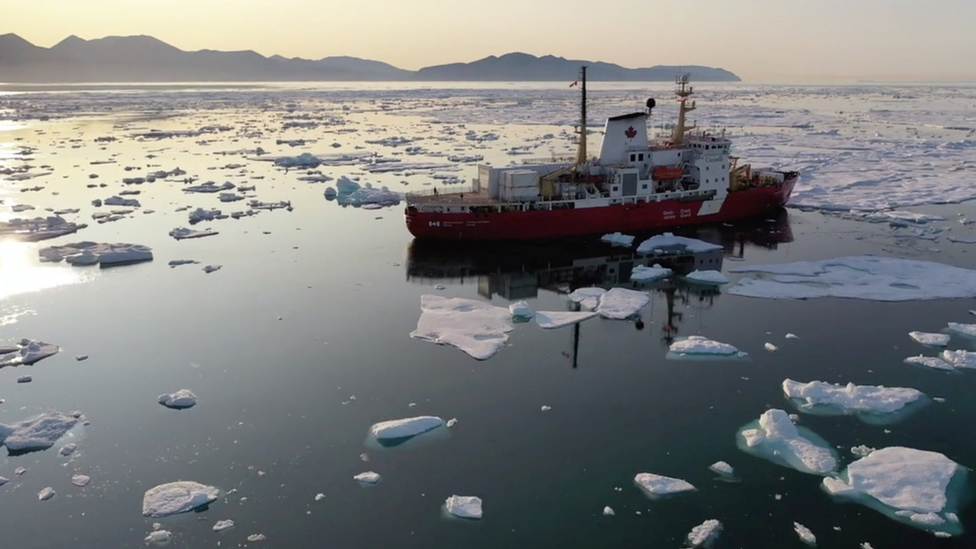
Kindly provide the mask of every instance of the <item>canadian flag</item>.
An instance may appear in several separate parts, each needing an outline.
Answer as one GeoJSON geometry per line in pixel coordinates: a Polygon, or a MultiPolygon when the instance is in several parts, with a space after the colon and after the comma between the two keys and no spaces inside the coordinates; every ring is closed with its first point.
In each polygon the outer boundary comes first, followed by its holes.
{"type": "Polygon", "coordinates": [[[573,87],[578,85],[578,81],[575,81],[569,85],[569,87],[573,87]]]}

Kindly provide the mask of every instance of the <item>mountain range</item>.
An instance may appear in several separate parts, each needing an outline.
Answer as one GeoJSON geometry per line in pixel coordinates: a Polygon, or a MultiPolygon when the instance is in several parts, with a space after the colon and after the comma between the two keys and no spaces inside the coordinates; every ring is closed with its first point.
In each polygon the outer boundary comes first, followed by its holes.
{"type": "Polygon", "coordinates": [[[671,81],[679,71],[689,73],[693,81],[740,81],[739,77],[724,69],[699,66],[658,66],[632,69],[609,63],[567,59],[549,55],[538,57],[524,53],[511,53],[500,56],[491,56],[468,63],[456,63],[425,67],[416,71],[404,70],[383,62],[340,56],[311,60],[278,56],[265,57],[253,51],[184,51],[151,36],[108,37],[90,40],[71,36],[49,48],[39,47],[15,34],[0,35],[0,82],[14,83],[150,82],[335,81],[573,81],[581,65],[588,65],[587,78],[592,81],[671,81]]]}

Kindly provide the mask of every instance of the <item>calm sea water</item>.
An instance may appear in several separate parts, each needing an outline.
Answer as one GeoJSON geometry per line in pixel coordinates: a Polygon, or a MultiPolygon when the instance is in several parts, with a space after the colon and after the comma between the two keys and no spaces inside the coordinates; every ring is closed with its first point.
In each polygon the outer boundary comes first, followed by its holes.
{"type": "MultiPolygon", "coordinates": [[[[411,241],[399,207],[372,211],[340,207],[322,198],[322,187],[295,181],[268,168],[254,167],[261,200],[291,199],[296,209],[213,223],[220,235],[196,241],[173,242],[165,232],[186,222],[180,204],[219,206],[212,197],[183,196],[177,186],[157,183],[138,198],[158,212],[86,229],[57,241],[133,241],[154,246],[155,262],[99,271],[36,264],[36,245],[4,243],[0,266],[0,342],[29,337],[60,344],[63,352],[31,367],[0,369],[0,422],[12,423],[46,410],[81,410],[92,423],[71,433],[80,446],[71,458],[59,457],[56,449],[0,459],[0,474],[13,480],[0,489],[0,529],[3,547],[137,547],[158,520],[180,547],[682,547],[688,530],[710,518],[726,525],[716,547],[801,547],[792,522],[809,526],[823,547],[972,547],[976,541],[976,507],[959,514],[967,532],[947,541],[908,527],[860,505],[834,503],[819,487],[820,480],[739,452],[735,432],[770,407],[790,408],[779,387],[784,378],[912,387],[943,399],[894,426],[871,426],[851,417],[802,416],[802,423],[838,447],[844,463],[853,462],[850,446],[907,446],[938,451],[965,465],[976,465],[976,444],[971,435],[976,377],[926,371],[901,362],[922,350],[906,336],[911,330],[938,331],[949,321],[966,322],[975,300],[886,303],[851,300],[767,301],[660,283],[637,322],[596,320],[552,332],[521,324],[497,356],[479,363],[455,349],[410,339],[423,293],[480,299],[502,306],[524,298],[536,309],[565,310],[565,291],[588,285],[631,287],[619,274],[630,254],[589,240],[511,246],[438,246],[411,241]],[[183,479],[235,490],[203,511],[154,520],[140,516],[143,493],[153,485],[183,479]],[[367,444],[367,428],[376,421],[427,414],[459,419],[446,438],[387,448],[367,444]],[[751,354],[747,362],[665,360],[669,334],[701,335],[731,343],[751,354]],[[698,492],[665,501],[650,501],[632,484],[635,474],[646,471],[687,479],[698,492]],[[483,498],[485,518],[476,523],[445,519],[439,508],[452,493],[483,498]],[[155,403],[158,394],[191,388],[201,400],[193,409],[173,412],[155,403]],[[730,462],[741,482],[722,482],[706,467],[719,459],[730,462]],[[351,476],[368,469],[384,475],[380,485],[364,489],[351,476]],[[71,486],[70,477],[81,472],[93,478],[85,489],[71,486]],[[36,493],[48,485],[58,491],[54,500],[39,502],[36,493]],[[170,269],[168,259],[199,259],[201,264],[170,269]],[[237,528],[217,535],[212,525],[233,518],[237,528]],[[207,276],[200,267],[219,263],[223,269],[207,276]],[[780,346],[776,354],[762,350],[766,341],[780,346]],[[27,372],[33,383],[15,383],[27,372]],[[257,532],[267,540],[247,542],[257,532]]],[[[686,234],[724,245],[723,267],[880,253],[976,267],[967,245],[917,240],[896,236],[889,227],[792,210],[734,226],[705,227],[686,234]]],[[[48,186],[44,193],[5,194],[9,201],[61,208],[116,194],[124,164],[180,166],[210,178],[206,167],[226,162],[199,152],[241,146],[233,143],[120,144],[120,165],[90,167],[86,162],[111,154],[69,145],[73,135],[89,142],[113,123],[103,117],[60,128],[62,142],[48,134],[29,135],[56,174],[28,183],[48,186]],[[87,190],[87,173],[97,169],[112,188],[87,190]],[[141,158],[155,148],[160,159],[141,158]]],[[[963,205],[922,208],[948,216],[976,209],[963,205]]]]}

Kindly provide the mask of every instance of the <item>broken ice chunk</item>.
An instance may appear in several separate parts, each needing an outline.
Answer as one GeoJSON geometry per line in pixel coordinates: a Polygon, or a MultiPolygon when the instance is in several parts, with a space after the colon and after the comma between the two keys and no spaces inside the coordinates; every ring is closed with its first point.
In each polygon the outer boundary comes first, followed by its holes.
{"type": "Polygon", "coordinates": [[[943,360],[952,366],[956,368],[976,369],[976,352],[963,350],[944,350],[941,355],[943,360]]]}
{"type": "Polygon", "coordinates": [[[446,499],[444,508],[447,512],[456,517],[468,519],[482,519],[482,499],[472,496],[463,496],[453,495],[446,499]]]}
{"type": "Polygon", "coordinates": [[[703,522],[701,525],[695,526],[687,536],[687,542],[693,547],[709,547],[717,539],[721,532],[722,528],[721,522],[715,519],[710,519],[703,522]]]}
{"type": "Polygon", "coordinates": [[[353,479],[362,484],[369,485],[373,485],[377,483],[381,480],[381,475],[372,471],[368,471],[354,475],[353,479]]]}
{"type": "Polygon", "coordinates": [[[908,333],[912,339],[921,344],[925,345],[943,347],[947,345],[950,339],[950,335],[938,333],[930,333],[915,331],[913,331],[908,333]]]}
{"type": "Polygon", "coordinates": [[[696,489],[693,485],[684,480],[650,473],[641,473],[636,475],[634,480],[636,485],[649,497],[654,498],[688,491],[692,491],[696,489]]]}
{"type": "Polygon", "coordinates": [[[769,409],[761,415],[758,421],[750,423],[741,429],[737,438],[739,449],[783,466],[789,467],[805,473],[823,475],[829,475],[837,466],[837,459],[832,446],[808,429],[794,425],[785,411],[777,409],[769,409]]]}
{"type": "Polygon", "coordinates": [[[966,324],[951,322],[947,323],[947,330],[952,333],[972,338],[976,338],[976,324],[966,324]]]}
{"type": "Polygon", "coordinates": [[[814,414],[827,415],[855,414],[864,421],[883,420],[880,415],[888,415],[889,420],[903,419],[905,414],[893,415],[897,412],[904,411],[911,404],[926,404],[928,400],[923,392],[910,388],[888,388],[881,386],[867,386],[850,383],[844,385],[815,381],[804,383],[787,379],[782,382],[783,392],[797,407],[800,411],[814,414]]]}
{"type": "Polygon", "coordinates": [[[699,283],[719,285],[726,284],[730,281],[728,278],[720,272],[715,270],[710,270],[702,271],[696,270],[684,276],[687,280],[699,283]]]}
{"type": "Polygon", "coordinates": [[[187,389],[181,389],[173,393],[160,395],[158,398],[159,403],[169,408],[178,409],[190,408],[197,404],[197,397],[193,392],[187,389]]]}
{"type": "Polygon", "coordinates": [[[596,312],[551,311],[539,311],[535,313],[535,319],[537,324],[544,329],[557,329],[584,321],[597,316],[596,312]]]}
{"type": "Polygon", "coordinates": [[[601,288],[592,287],[590,288],[581,288],[576,290],[569,294],[569,299],[574,302],[579,304],[583,309],[594,310],[598,307],[601,298],[607,291],[601,288]]]}
{"type": "Polygon", "coordinates": [[[46,501],[51,499],[57,494],[51,487],[47,487],[43,489],[38,493],[38,499],[41,501],[46,501]]]}
{"type": "Polygon", "coordinates": [[[421,300],[421,313],[416,330],[410,333],[410,337],[443,345],[456,347],[475,359],[486,360],[495,354],[508,340],[508,334],[513,328],[511,313],[508,309],[493,306],[483,301],[460,298],[448,298],[432,295],[422,295],[421,300]]]}
{"type": "Polygon", "coordinates": [[[444,421],[440,417],[432,416],[421,416],[381,422],[371,425],[370,434],[382,444],[391,445],[436,429],[444,425],[444,421]]]}
{"type": "Polygon", "coordinates": [[[622,320],[629,318],[637,314],[650,300],[648,293],[616,287],[610,290],[601,296],[596,311],[601,316],[605,318],[622,320]]]}
{"type": "Polygon", "coordinates": [[[606,234],[601,237],[601,241],[616,246],[631,247],[635,238],[633,235],[627,235],[617,232],[614,233],[606,234]]]}
{"type": "Polygon", "coordinates": [[[798,522],[794,522],[794,529],[798,536],[802,541],[808,545],[812,546],[816,546],[816,538],[812,532],[807,528],[798,522]]]}
{"type": "Polygon", "coordinates": [[[614,511],[611,507],[607,506],[605,506],[603,510],[603,515],[606,516],[613,516],[615,515],[614,511]]]}
{"type": "Polygon", "coordinates": [[[734,468],[726,462],[722,461],[719,461],[709,466],[709,469],[714,472],[723,475],[730,476],[734,474],[734,468]]]}
{"type": "Polygon", "coordinates": [[[219,488],[190,481],[179,481],[160,485],[150,489],[144,494],[143,507],[143,515],[147,517],[162,517],[187,512],[208,505],[217,499],[219,495],[219,488]]]}
{"type": "Polygon", "coordinates": [[[747,354],[738,350],[737,348],[729,344],[711,340],[701,336],[690,336],[686,338],[677,340],[670,345],[667,358],[745,358],[747,354]]]}
{"type": "Polygon", "coordinates": [[[770,352],[774,352],[778,350],[777,346],[767,341],[764,345],[765,350],[769,351],[770,352]]]}
{"type": "Polygon", "coordinates": [[[950,364],[938,357],[931,357],[920,355],[906,358],[903,362],[910,364],[917,364],[928,368],[949,371],[955,371],[955,368],[950,364]]]}
{"type": "Polygon", "coordinates": [[[208,274],[212,273],[221,269],[223,265],[205,265],[207,266],[203,267],[203,271],[208,274]]]}
{"type": "Polygon", "coordinates": [[[77,448],[77,443],[68,443],[61,447],[59,451],[59,455],[64,456],[68,456],[72,454],[77,448]]]}
{"type": "Polygon", "coordinates": [[[78,418],[52,411],[43,413],[32,418],[13,425],[0,424],[0,444],[4,444],[12,452],[24,452],[49,448],[76,424],[78,418]]]}
{"type": "Polygon", "coordinates": [[[216,532],[220,532],[234,528],[235,524],[233,520],[228,519],[226,520],[218,520],[214,525],[212,529],[216,532]]]}
{"type": "Polygon", "coordinates": [[[83,487],[87,486],[90,482],[90,477],[86,475],[77,474],[72,476],[71,481],[72,484],[79,487],[83,487]]]}
{"type": "Polygon", "coordinates": [[[529,321],[534,315],[532,308],[524,301],[518,301],[510,305],[509,304],[509,309],[515,321],[529,321]]]}
{"type": "Polygon", "coordinates": [[[187,228],[180,227],[174,229],[169,232],[169,236],[170,236],[177,240],[200,238],[219,234],[219,232],[210,229],[202,230],[194,230],[187,228]]]}
{"type": "Polygon", "coordinates": [[[658,264],[649,267],[642,265],[635,266],[632,270],[630,280],[637,282],[649,282],[663,279],[672,275],[673,271],[670,269],[662,267],[658,264]]]}
{"type": "Polygon", "coordinates": [[[0,347],[0,368],[7,366],[30,365],[56,354],[61,350],[59,346],[39,341],[24,339],[17,345],[7,346],[0,347]]]}
{"type": "Polygon", "coordinates": [[[644,255],[653,254],[657,255],[665,253],[682,252],[695,253],[721,250],[722,246],[687,237],[676,236],[671,233],[665,233],[660,235],[656,235],[642,242],[637,249],[637,253],[644,255]]]}
{"type": "Polygon", "coordinates": [[[172,538],[172,533],[166,530],[158,529],[148,534],[145,539],[145,544],[153,544],[159,546],[163,546],[168,545],[172,538]]]}

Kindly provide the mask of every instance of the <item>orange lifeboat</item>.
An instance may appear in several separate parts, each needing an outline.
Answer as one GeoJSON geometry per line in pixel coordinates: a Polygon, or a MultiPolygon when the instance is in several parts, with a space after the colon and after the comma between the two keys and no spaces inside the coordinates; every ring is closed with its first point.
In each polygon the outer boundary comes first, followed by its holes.
{"type": "Polygon", "coordinates": [[[683,171],[681,167],[669,166],[654,166],[652,173],[652,179],[660,181],[661,180],[667,180],[680,179],[683,175],[683,171]]]}

